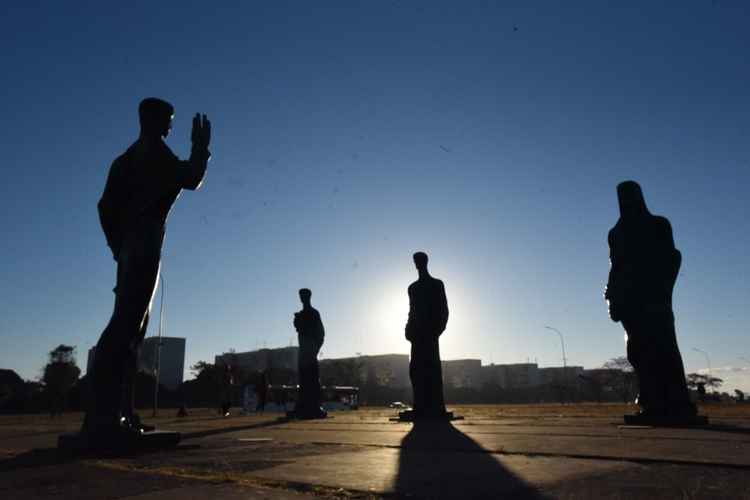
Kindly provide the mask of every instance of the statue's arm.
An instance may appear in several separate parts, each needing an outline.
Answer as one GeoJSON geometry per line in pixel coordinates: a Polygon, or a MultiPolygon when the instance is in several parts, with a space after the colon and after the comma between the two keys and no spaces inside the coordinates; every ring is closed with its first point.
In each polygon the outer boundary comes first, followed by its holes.
{"type": "Polygon", "coordinates": [[[317,342],[318,340],[318,350],[323,345],[325,336],[325,331],[320,314],[318,312],[316,315],[317,325],[318,337],[317,342]]]}
{"type": "Polygon", "coordinates": [[[119,228],[120,193],[119,162],[116,160],[111,167],[108,176],[103,194],[97,205],[100,223],[106,239],[107,243],[113,254],[114,259],[117,260],[121,244],[121,228],[119,228]]]}
{"type": "Polygon", "coordinates": [[[447,298],[445,291],[444,285],[441,281],[440,286],[440,306],[439,310],[440,326],[440,332],[444,331],[446,327],[449,317],[449,312],[447,298]]]}
{"type": "Polygon", "coordinates": [[[613,230],[608,233],[608,240],[610,259],[610,267],[607,284],[605,290],[604,296],[608,304],[610,317],[614,321],[619,321],[619,315],[618,306],[622,306],[621,286],[620,279],[621,268],[622,264],[619,257],[615,251],[615,244],[613,230]]]}
{"type": "Polygon", "coordinates": [[[671,290],[677,278],[681,262],[681,253],[676,248],[670,222],[666,218],[660,217],[658,218],[659,227],[658,235],[659,240],[657,246],[659,253],[658,257],[659,261],[659,269],[663,269],[662,277],[667,290],[671,290]]]}
{"type": "Polygon", "coordinates": [[[408,288],[409,306],[409,311],[406,325],[405,326],[405,335],[407,340],[412,341],[413,339],[414,318],[413,297],[412,288],[410,287],[408,288]]]}
{"type": "Polygon", "coordinates": [[[211,134],[211,124],[205,115],[196,114],[193,120],[193,127],[191,136],[192,144],[191,155],[188,161],[180,161],[177,169],[178,175],[178,183],[181,188],[192,190],[198,189],[204,179],[210,157],[209,146],[211,134]]]}

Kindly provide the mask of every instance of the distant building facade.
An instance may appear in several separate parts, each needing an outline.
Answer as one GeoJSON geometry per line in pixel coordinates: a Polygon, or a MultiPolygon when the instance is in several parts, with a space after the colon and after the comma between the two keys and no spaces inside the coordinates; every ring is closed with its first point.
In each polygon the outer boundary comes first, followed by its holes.
{"type": "MultiPolygon", "coordinates": [[[[171,390],[177,390],[184,380],[184,368],[186,345],[186,339],[177,337],[148,337],[142,342],[137,364],[138,370],[155,376],[157,352],[161,340],[161,348],[158,354],[159,362],[159,384],[171,390]]],[[[90,374],[93,368],[96,351],[96,345],[88,350],[86,373],[90,374]]]]}
{"type": "Polygon", "coordinates": [[[272,369],[284,369],[296,371],[297,369],[299,348],[295,346],[267,349],[266,348],[252,351],[240,352],[229,352],[220,354],[215,356],[215,364],[233,365],[247,372],[254,372],[272,369]]]}
{"type": "Polygon", "coordinates": [[[342,358],[324,359],[320,361],[321,371],[326,370],[327,365],[338,363],[353,363],[357,368],[359,372],[359,377],[363,384],[369,383],[394,388],[406,388],[410,387],[409,369],[409,355],[403,354],[384,354],[382,355],[371,355],[342,358]],[[375,380],[369,380],[371,376],[375,380]]]}
{"type": "Polygon", "coordinates": [[[482,383],[498,386],[504,389],[513,389],[531,387],[537,386],[541,384],[540,371],[536,363],[520,363],[516,364],[494,364],[482,366],[482,383]]]}
{"type": "Polygon", "coordinates": [[[442,375],[444,384],[451,387],[458,388],[480,389],[482,385],[482,368],[480,359],[461,359],[457,360],[446,360],[441,362],[442,366],[442,375]]]}
{"type": "Polygon", "coordinates": [[[171,390],[176,390],[183,383],[186,342],[186,338],[170,337],[148,337],[143,341],[139,355],[138,366],[139,371],[154,375],[158,356],[159,384],[171,390]],[[161,347],[159,350],[159,342],[161,342],[161,347]]]}
{"type": "Polygon", "coordinates": [[[547,385],[574,385],[579,383],[581,377],[578,377],[584,373],[584,368],[581,366],[569,366],[565,367],[555,367],[539,368],[539,374],[541,383],[547,385]]]}

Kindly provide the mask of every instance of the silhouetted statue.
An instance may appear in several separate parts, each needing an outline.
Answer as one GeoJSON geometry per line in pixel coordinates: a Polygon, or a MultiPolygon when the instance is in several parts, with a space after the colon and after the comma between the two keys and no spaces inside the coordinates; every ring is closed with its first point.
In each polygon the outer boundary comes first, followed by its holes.
{"type": "Polygon", "coordinates": [[[675,247],[670,223],[666,218],[652,215],[648,210],[640,187],[636,182],[627,181],[618,185],[617,190],[621,217],[608,236],[611,265],[605,296],[608,302],[610,316],[613,321],[622,323],[627,336],[627,356],[639,380],[639,395],[637,401],[641,408],[637,417],[629,417],[630,421],[639,418],[643,421],[693,420],[697,411],[689,398],[681,356],[677,345],[672,306],[672,295],[681,262],[681,254],[675,247]]]}
{"type": "Polygon", "coordinates": [[[263,412],[265,408],[267,400],[269,380],[267,370],[262,370],[257,373],[255,387],[255,391],[257,399],[256,412],[263,412]]]}
{"type": "Polygon", "coordinates": [[[408,287],[408,293],[410,305],[408,319],[405,329],[405,336],[411,343],[410,376],[413,389],[413,418],[438,418],[447,417],[444,401],[441,363],[439,351],[439,338],[446,327],[449,314],[444,286],[442,281],[431,276],[427,270],[428,256],[422,252],[417,252],[412,256],[420,278],[408,287]]]}
{"type": "Polygon", "coordinates": [[[324,341],[325,332],[319,312],[311,306],[311,292],[308,288],[299,289],[299,296],[303,306],[302,310],[294,314],[294,326],[298,334],[299,351],[298,358],[298,375],[300,388],[297,402],[293,415],[298,418],[324,418],[328,415],[320,406],[320,394],[319,367],[317,357],[324,341]]]}
{"type": "Polygon", "coordinates": [[[182,189],[197,190],[201,184],[208,164],[211,124],[205,115],[196,114],[193,120],[191,157],[186,161],[179,160],[163,140],[170,133],[174,110],[173,106],[162,99],[146,98],[139,104],[140,136],[111,166],[102,198],[98,204],[100,222],[117,267],[114,311],[97,344],[93,368],[93,399],[84,421],[83,434],[100,442],[123,440],[154,428],[143,425],[133,410],[133,382],[139,348],[146,333],[152,299],[159,276],[161,251],[168,213],[182,189]]]}

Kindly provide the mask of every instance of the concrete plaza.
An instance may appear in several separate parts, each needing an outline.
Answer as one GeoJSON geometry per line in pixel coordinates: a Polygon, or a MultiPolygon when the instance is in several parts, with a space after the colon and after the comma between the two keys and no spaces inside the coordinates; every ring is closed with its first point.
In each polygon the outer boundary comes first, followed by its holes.
{"type": "Polygon", "coordinates": [[[180,430],[184,438],[177,449],[123,456],[71,458],[60,455],[54,447],[59,432],[76,428],[78,421],[74,418],[51,424],[39,417],[30,420],[0,421],[0,497],[5,499],[26,498],[127,498],[142,499],[343,497],[348,498],[391,497],[432,498],[705,498],[750,499],[750,418],[738,411],[714,414],[708,427],[690,429],[633,427],[621,425],[621,408],[594,405],[529,407],[497,406],[458,406],[451,408],[466,419],[449,423],[410,424],[389,422],[395,411],[383,409],[333,413],[333,418],[319,421],[286,421],[275,414],[222,418],[206,413],[181,419],[162,417],[157,422],[161,428],[180,430]]]}

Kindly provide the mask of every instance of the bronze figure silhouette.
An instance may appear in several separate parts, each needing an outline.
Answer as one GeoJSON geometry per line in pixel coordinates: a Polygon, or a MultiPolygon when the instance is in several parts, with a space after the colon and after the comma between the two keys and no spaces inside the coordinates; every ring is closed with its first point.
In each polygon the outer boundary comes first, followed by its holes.
{"type": "Polygon", "coordinates": [[[142,424],[133,407],[133,385],[138,351],[147,329],[150,309],[160,270],[160,258],[169,211],[183,189],[196,190],[202,183],[210,156],[209,147],[212,126],[205,115],[196,114],[193,120],[191,157],[188,161],[179,160],[164,141],[171,129],[174,107],[167,102],[157,98],[146,98],[139,104],[140,136],[111,166],[102,197],[98,204],[100,222],[117,267],[114,311],[97,344],[93,368],[92,401],[84,419],[83,434],[104,443],[137,436],[153,428],[142,424]]]}
{"type": "Polygon", "coordinates": [[[628,421],[690,421],[695,419],[696,408],[689,398],[681,356],[677,344],[672,305],[672,296],[681,263],[681,254],[675,247],[671,226],[666,218],[652,215],[647,208],[640,186],[635,181],[626,181],[617,186],[620,214],[620,218],[608,235],[611,265],[605,296],[608,302],[610,316],[613,321],[622,323],[627,337],[627,358],[634,368],[639,384],[638,403],[640,407],[639,415],[630,417],[628,421]]]}
{"type": "Polygon", "coordinates": [[[311,304],[311,290],[304,288],[299,290],[299,296],[303,306],[302,310],[295,313],[293,323],[298,335],[299,350],[298,359],[298,368],[299,388],[298,400],[292,415],[298,418],[308,419],[317,418],[324,418],[328,415],[320,406],[320,396],[321,390],[319,376],[319,366],[317,356],[324,342],[325,330],[319,313],[311,304]]]}
{"type": "Polygon", "coordinates": [[[410,307],[405,332],[406,339],[411,343],[410,374],[413,391],[413,411],[410,418],[441,418],[448,417],[444,403],[442,373],[439,349],[439,338],[446,327],[449,314],[444,285],[442,281],[431,276],[428,271],[428,256],[423,252],[417,252],[412,256],[420,278],[408,287],[408,292],[410,307]]]}

